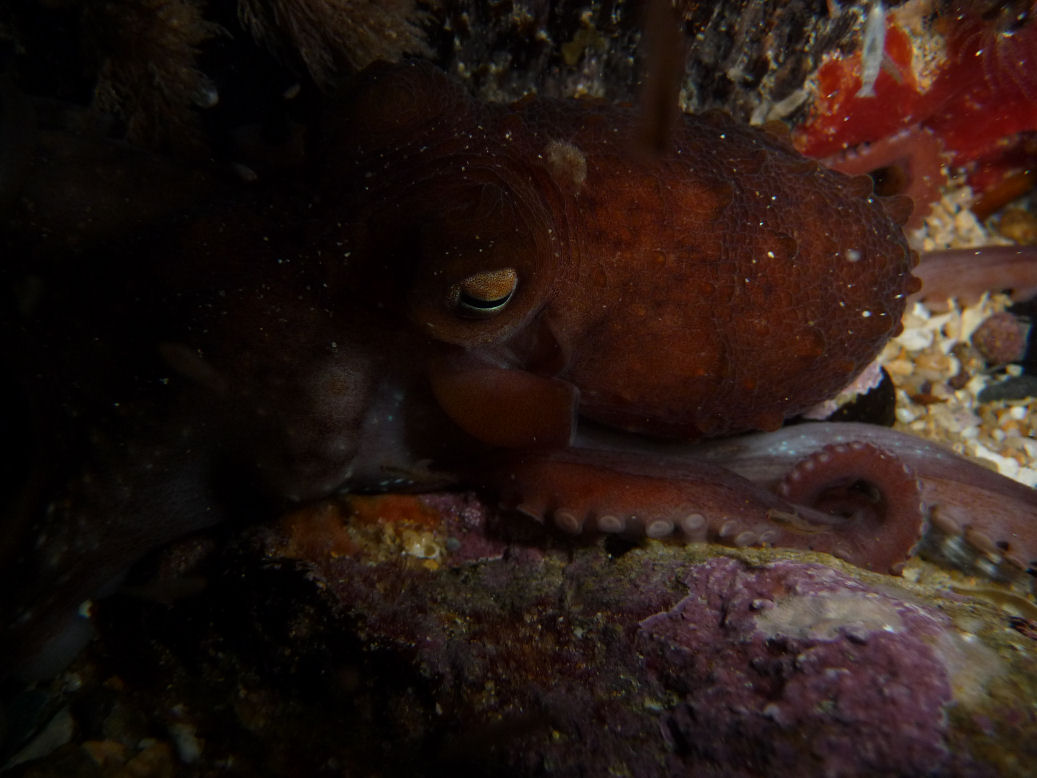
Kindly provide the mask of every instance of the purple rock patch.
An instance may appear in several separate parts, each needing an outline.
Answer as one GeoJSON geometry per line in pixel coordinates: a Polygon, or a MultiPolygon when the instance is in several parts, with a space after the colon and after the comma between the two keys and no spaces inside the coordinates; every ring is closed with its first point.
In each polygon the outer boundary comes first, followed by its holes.
{"type": "Polygon", "coordinates": [[[945,706],[952,700],[947,671],[932,645],[948,622],[933,611],[892,597],[823,566],[781,562],[753,570],[732,559],[721,558],[690,568],[684,579],[690,593],[670,610],[642,620],[637,637],[647,662],[666,686],[684,698],[661,717],[661,728],[673,751],[675,766],[690,761],[773,775],[933,775],[948,769],[945,706]]]}

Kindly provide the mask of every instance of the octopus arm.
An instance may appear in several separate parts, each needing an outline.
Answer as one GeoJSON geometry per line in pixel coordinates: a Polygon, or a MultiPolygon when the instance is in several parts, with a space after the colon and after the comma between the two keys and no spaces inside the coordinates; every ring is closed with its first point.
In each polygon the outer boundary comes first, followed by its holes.
{"type": "Polygon", "coordinates": [[[1037,561],[1037,491],[985,468],[941,446],[906,433],[870,425],[845,422],[793,426],[774,432],[706,443],[694,447],[694,456],[727,468],[766,488],[779,489],[786,476],[800,462],[817,455],[828,446],[864,443],[896,458],[917,477],[931,533],[940,536],[936,553],[959,565],[965,550],[991,564],[1032,571],[1037,561]]]}
{"type": "MultiPolygon", "coordinates": [[[[845,501],[834,507],[818,499],[809,504],[805,490],[789,491],[790,500],[723,467],[714,464],[638,450],[573,448],[544,456],[524,455],[498,466],[488,478],[488,485],[502,495],[504,504],[539,521],[550,519],[568,533],[600,532],[657,537],[676,536],[689,542],[714,542],[737,547],[769,545],[830,553],[861,567],[883,572],[897,571],[920,539],[923,526],[918,490],[911,475],[888,456],[880,488],[881,496],[873,510],[862,510],[859,500],[847,511],[845,501]]],[[[846,473],[846,456],[836,452],[827,455],[827,466],[834,472],[846,473]]]]}
{"type": "Polygon", "coordinates": [[[984,293],[990,291],[1010,290],[1015,301],[1030,299],[1037,291],[1037,246],[987,246],[978,248],[951,249],[925,253],[914,273],[923,283],[917,297],[931,304],[941,305],[953,298],[966,302],[975,302],[984,293]]]}

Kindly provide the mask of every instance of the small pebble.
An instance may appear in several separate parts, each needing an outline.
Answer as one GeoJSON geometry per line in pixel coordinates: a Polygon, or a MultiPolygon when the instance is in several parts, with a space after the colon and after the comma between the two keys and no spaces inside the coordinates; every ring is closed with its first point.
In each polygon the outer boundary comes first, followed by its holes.
{"type": "Polygon", "coordinates": [[[1001,365],[1021,360],[1025,356],[1029,331],[1029,326],[1008,312],[998,312],[989,317],[973,332],[971,340],[972,344],[983,357],[989,365],[1001,365]]]}
{"type": "Polygon", "coordinates": [[[1010,377],[998,383],[985,387],[978,395],[979,402],[986,403],[1004,400],[1022,400],[1031,397],[1037,397],[1037,377],[1026,374],[1010,377]]]}
{"type": "Polygon", "coordinates": [[[1003,236],[1020,245],[1037,245],[1037,215],[1021,208],[1007,208],[1002,213],[997,223],[997,230],[1003,236]]]}

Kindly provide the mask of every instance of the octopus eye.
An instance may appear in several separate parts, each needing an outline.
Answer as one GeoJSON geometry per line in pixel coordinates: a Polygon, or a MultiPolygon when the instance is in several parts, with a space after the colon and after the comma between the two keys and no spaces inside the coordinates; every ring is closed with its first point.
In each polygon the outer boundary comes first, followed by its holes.
{"type": "Polygon", "coordinates": [[[513,296],[517,287],[518,277],[513,267],[475,273],[450,289],[448,302],[460,315],[471,318],[486,318],[498,314],[506,307],[513,296]]]}

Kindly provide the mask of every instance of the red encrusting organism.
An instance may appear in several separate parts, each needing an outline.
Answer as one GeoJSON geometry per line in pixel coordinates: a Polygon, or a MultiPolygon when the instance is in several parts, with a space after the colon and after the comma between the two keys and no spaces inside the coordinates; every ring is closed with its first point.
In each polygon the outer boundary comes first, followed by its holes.
{"type": "MultiPolygon", "coordinates": [[[[885,15],[884,60],[873,85],[874,96],[862,89],[862,53],[826,58],[815,76],[816,94],[809,119],[793,133],[796,146],[807,155],[827,158],[836,169],[848,167],[842,156],[853,148],[853,172],[857,172],[869,153],[869,145],[905,134],[896,157],[876,149],[874,169],[902,163],[905,154],[914,162],[903,171],[908,180],[929,167],[916,160],[912,149],[931,147],[931,138],[937,139],[949,164],[965,170],[970,185],[980,198],[981,218],[1032,187],[1037,149],[1033,134],[1037,129],[1037,77],[1032,67],[1037,60],[1037,4],[1013,2],[988,4],[957,3],[928,18],[924,33],[942,44],[943,56],[923,58],[916,50],[901,8],[885,15]]],[[[921,201],[929,197],[907,180],[903,188],[921,201]]]]}

